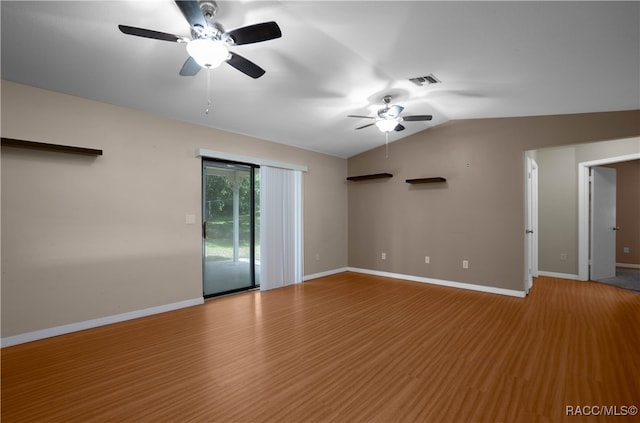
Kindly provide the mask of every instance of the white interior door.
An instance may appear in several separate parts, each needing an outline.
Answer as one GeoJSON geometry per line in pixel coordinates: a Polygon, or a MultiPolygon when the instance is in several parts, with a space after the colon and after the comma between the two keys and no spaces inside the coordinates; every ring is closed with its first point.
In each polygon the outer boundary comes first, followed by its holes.
{"type": "Polygon", "coordinates": [[[616,226],[616,170],[612,168],[600,167],[591,167],[591,260],[590,279],[595,280],[615,277],[616,272],[615,259],[616,231],[619,230],[616,226]]]}
{"type": "Polygon", "coordinates": [[[538,216],[538,167],[536,161],[527,156],[526,161],[526,181],[525,188],[526,192],[525,223],[525,291],[528,292],[532,286],[533,278],[538,276],[538,240],[537,236],[538,216]]]}

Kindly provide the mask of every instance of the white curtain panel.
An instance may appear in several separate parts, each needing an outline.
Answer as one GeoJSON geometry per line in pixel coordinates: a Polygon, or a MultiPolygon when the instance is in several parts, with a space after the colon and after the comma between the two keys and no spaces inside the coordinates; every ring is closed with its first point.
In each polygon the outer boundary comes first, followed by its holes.
{"type": "Polygon", "coordinates": [[[265,166],[261,166],[260,171],[260,289],[264,291],[302,282],[303,278],[302,226],[302,171],[297,171],[265,166]]]}

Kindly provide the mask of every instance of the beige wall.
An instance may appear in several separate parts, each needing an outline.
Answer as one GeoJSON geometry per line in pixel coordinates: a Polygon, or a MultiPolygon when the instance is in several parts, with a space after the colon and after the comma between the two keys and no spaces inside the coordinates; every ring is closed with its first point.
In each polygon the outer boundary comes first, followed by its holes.
{"type": "Polygon", "coordinates": [[[578,275],[578,163],[640,153],[640,138],[631,138],[536,150],[535,157],[539,167],[539,270],[570,275],[578,275]],[[561,258],[562,253],[566,255],[565,259],[561,258]]]}
{"type": "Polygon", "coordinates": [[[193,154],[197,147],[309,166],[304,178],[304,229],[305,271],[307,275],[344,267],[347,263],[347,215],[346,160],[92,101],[4,81],[2,85],[2,137],[103,149],[104,155],[96,158],[2,147],[2,337],[202,297],[201,242],[200,225],[185,225],[185,214],[201,215],[201,161],[193,154]]]}
{"type": "MultiPolygon", "coordinates": [[[[389,145],[389,158],[385,159],[384,146],[348,159],[349,176],[383,172],[395,174],[391,179],[349,183],[349,265],[355,267],[523,291],[524,280],[524,186],[523,155],[525,151],[548,147],[636,136],[640,134],[640,111],[582,114],[572,115],[454,121],[419,133],[389,145]],[[414,186],[404,183],[406,178],[441,176],[447,178],[447,184],[414,186]],[[462,260],[470,260],[469,269],[462,269],[462,260]],[[430,255],[431,264],[425,264],[424,255],[430,255]],[[387,254],[387,260],[379,259],[382,252],[387,254]]],[[[577,229],[572,229],[570,244],[577,245],[577,229]]],[[[370,135],[379,137],[381,146],[384,141],[383,134],[372,131],[370,135]]]]}
{"type": "Polygon", "coordinates": [[[538,150],[536,157],[538,168],[538,269],[542,271],[572,275],[578,275],[578,173],[575,147],[567,148],[551,148],[538,150]]]}
{"type": "Polygon", "coordinates": [[[627,264],[640,265],[640,159],[612,164],[606,166],[616,168],[617,178],[616,207],[616,224],[621,230],[616,233],[616,263],[627,264]],[[625,247],[629,247],[629,253],[624,252],[625,247]]]}

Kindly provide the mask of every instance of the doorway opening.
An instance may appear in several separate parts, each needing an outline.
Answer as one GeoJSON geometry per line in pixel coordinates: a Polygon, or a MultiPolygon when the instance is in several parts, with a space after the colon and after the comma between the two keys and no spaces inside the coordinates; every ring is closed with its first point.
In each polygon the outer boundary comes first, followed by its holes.
{"type": "Polygon", "coordinates": [[[203,294],[205,298],[259,288],[260,258],[259,237],[260,229],[259,174],[257,165],[229,161],[203,159],[202,165],[203,267],[203,294]]]}
{"type": "MultiPolygon", "coordinates": [[[[594,232],[593,223],[592,201],[593,197],[591,182],[591,176],[592,170],[600,166],[639,159],[640,153],[578,163],[578,220],[579,224],[578,239],[578,275],[580,280],[588,280],[600,277],[597,275],[592,275],[592,267],[595,261],[600,261],[599,250],[601,250],[592,244],[599,241],[593,239],[594,232]]],[[[618,228],[614,221],[603,229],[605,233],[614,234],[614,249],[615,247],[615,232],[617,232],[618,228]]],[[[609,267],[613,266],[613,270],[614,274],[609,276],[615,277],[615,254],[612,254],[613,258],[613,264],[609,263],[609,267]]],[[[611,261],[611,257],[607,260],[611,261]]]]}

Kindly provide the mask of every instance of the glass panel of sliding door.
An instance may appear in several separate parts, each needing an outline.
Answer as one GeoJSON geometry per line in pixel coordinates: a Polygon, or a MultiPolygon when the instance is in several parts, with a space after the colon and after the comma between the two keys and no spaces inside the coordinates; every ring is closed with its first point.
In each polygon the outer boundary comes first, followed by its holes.
{"type": "Polygon", "coordinates": [[[256,213],[259,209],[256,199],[256,189],[258,185],[256,178],[256,166],[238,163],[203,160],[203,294],[207,297],[256,288],[256,213]]]}

